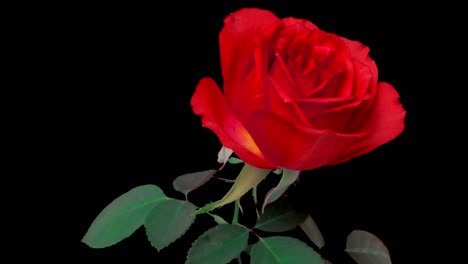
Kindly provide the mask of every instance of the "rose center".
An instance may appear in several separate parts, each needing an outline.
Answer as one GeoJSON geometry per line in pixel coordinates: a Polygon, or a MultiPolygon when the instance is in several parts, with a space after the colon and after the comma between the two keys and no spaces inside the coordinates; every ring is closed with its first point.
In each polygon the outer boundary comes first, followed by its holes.
{"type": "Polygon", "coordinates": [[[334,53],[335,49],[330,47],[314,45],[307,45],[303,47],[291,47],[291,55],[287,61],[288,67],[293,73],[301,75],[308,74],[313,71],[321,68],[321,67],[333,53],[334,53]]]}

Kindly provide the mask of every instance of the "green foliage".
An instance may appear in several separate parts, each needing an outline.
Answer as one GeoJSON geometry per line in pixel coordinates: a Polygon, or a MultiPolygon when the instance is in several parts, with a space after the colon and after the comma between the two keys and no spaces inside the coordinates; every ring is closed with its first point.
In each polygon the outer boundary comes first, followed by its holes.
{"type": "Polygon", "coordinates": [[[91,225],[81,241],[93,248],[104,248],[115,244],[126,238],[136,231],[144,222],[149,212],[159,203],[168,199],[160,188],[154,185],[145,185],[134,188],[117,198],[104,208],[91,225]]]}
{"type": "Polygon", "coordinates": [[[273,171],[274,174],[281,175],[283,171],[283,169],[279,168],[281,169],[277,169],[273,171]]]}
{"type": "Polygon", "coordinates": [[[240,255],[242,251],[247,248],[248,237],[249,233],[247,229],[238,225],[220,224],[202,234],[193,244],[188,253],[186,264],[224,264],[229,262],[240,255]]]}
{"type": "Polygon", "coordinates": [[[270,205],[266,207],[265,212],[261,216],[255,227],[256,228],[263,231],[274,232],[281,232],[288,231],[293,229],[300,224],[303,223],[306,218],[306,214],[298,211],[291,207],[290,204],[282,200],[270,205]]]}
{"type": "Polygon", "coordinates": [[[182,236],[190,227],[195,220],[195,216],[192,215],[196,209],[194,205],[188,202],[174,199],[170,199],[162,202],[155,206],[146,218],[145,225],[144,223],[148,239],[156,249],[161,250],[182,236]]]}
{"type": "Polygon", "coordinates": [[[234,157],[230,157],[228,161],[228,163],[233,164],[239,164],[244,163],[241,159],[234,157]]]}
{"type": "Polygon", "coordinates": [[[234,201],[238,200],[247,192],[251,189],[256,186],[269,174],[269,170],[262,169],[254,167],[246,163],[235,181],[233,185],[226,195],[221,199],[215,202],[206,205],[198,210],[197,210],[195,214],[200,214],[208,212],[214,209],[225,205],[234,201]]]}
{"type": "Polygon", "coordinates": [[[388,250],[382,241],[374,235],[368,232],[360,230],[355,230],[349,234],[347,238],[345,251],[359,264],[392,264],[391,259],[388,250]]]}
{"type": "Polygon", "coordinates": [[[190,192],[198,188],[210,180],[216,172],[216,170],[208,170],[204,171],[192,173],[191,173],[179,176],[173,181],[173,185],[174,189],[186,195],[190,192]]]}
{"type": "Polygon", "coordinates": [[[319,248],[323,247],[325,243],[324,239],[318,227],[315,222],[311,217],[312,216],[308,215],[303,223],[300,224],[300,226],[309,239],[319,248]]]}
{"type": "Polygon", "coordinates": [[[228,224],[228,222],[221,217],[217,215],[209,213],[207,213],[211,216],[212,216],[214,221],[219,224],[228,224]]]}
{"type": "Polygon", "coordinates": [[[290,237],[274,236],[272,237],[262,238],[254,245],[250,251],[251,260],[251,264],[322,264],[323,260],[318,253],[301,241],[290,237]]]}
{"type": "Polygon", "coordinates": [[[283,173],[280,181],[277,186],[270,190],[267,194],[264,201],[262,208],[262,212],[264,211],[265,207],[269,204],[274,202],[275,201],[283,195],[285,191],[289,188],[290,185],[296,181],[300,173],[300,171],[291,170],[283,169],[282,171],[283,173]]]}
{"type": "MultiPolygon", "coordinates": [[[[184,235],[194,222],[197,214],[208,213],[218,224],[201,235],[192,245],[187,255],[186,264],[219,264],[228,263],[236,258],[240,261],[240,253],[245,250],[251,257],[251,263],[256,264],[294,263],[299,264],[324,264],[331,263],[298,239],[281,236],[263,238],[259,237],[259,241],[252,245],[248,245],[249,232],[254,232],[238,223],[238,212],[241,208],[239,198],[251,189],[256,204],[257,200],[256,187],[271,171],[252,167],[246,163],[231,189],[221,200],[206,205],[199,209],[190,202],[168,198],[157,185],[145,185],[134,188],[114,200],[106,206],[91,224],[82,241],[92,248],[102,248],[116,244],[134,233],[140,226],[144,225],[148,239],[153,247],[160,251],[184,235]],[[213,209],[227,204],[236,200],[232,224],[229,224],[220,216],[209,213],[213,209]]],[[[284,170],[283,176],[278,185],[268,193],[264,203],[264,210],[254,228],[260,230],[270,232],[283,232],[292,230],[299,225],[311,241],[321,249],[325,243],[323,237],[313,219],[302,212],[296,210],[284,199],[274,203],[298,177],[299,172],[284,170]]],[[[373,234],[355,229],[347,238],[345,251],[359,264],[391,264],[390,255],[385,245],[373,234]]],[[[179,176],[173,183],[174,188],[186,195],[209,180],[216,171],[208,170],[179,176]]]]}

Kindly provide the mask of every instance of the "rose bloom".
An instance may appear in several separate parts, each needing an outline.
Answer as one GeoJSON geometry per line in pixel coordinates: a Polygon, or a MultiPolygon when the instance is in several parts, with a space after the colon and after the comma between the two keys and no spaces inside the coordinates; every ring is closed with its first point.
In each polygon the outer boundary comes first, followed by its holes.
{"type": "Polygon", "coordinates": [[[278,19],[271,11],[249,8],[240,10],[229,15],[219,36],[224,95],[213,79],[205,77],[199,82],[191,102],[195,114],[202,116],[202,124],[216,133],[223,145],[230,149],[244,161],[253,166],[266,169],[284,168],[294,170],[309,170],[323,166],[341,163],[368,152],[393,139],[404,130],[405,111],[398,101],[399,95],[390,83],[378,82],[378,70],[375,63],[368,55],[369,49],[363,44],[321,30],[309,21],[293,18],[278,19]]]}

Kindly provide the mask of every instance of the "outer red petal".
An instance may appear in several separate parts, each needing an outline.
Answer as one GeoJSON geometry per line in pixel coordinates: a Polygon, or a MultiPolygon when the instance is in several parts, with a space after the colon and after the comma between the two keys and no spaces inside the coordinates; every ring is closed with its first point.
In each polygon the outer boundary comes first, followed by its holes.
{"type": "Polygon", "coordinates": [[[371,59],[369,55],[369,48],[363,44],[357,41],[347,39],[343,37],[339,37],[344,43],[347,47],[352,58],[355,60],[354,65],[355,65],[356,77],[354,95],[358,97],[363,96],[367,92],[370,85],[374,87],[377,85],[378,75],[378,70],[374,60],[371,59]]]}
{"type": "Polygon", "coordinates": [[[314,30],[318,28],[316,25],[311,22],[307,20],[291,17],[286,17],[288,18],[283,18],[282,21],[283,24],[288,27],[294,26],[298,26],[297,30],[299,30],[299,31],[295,33],[302,32],[304,31],[300,28],[302,27],[306,28],[310,30],[314,30]]]}
{"type": "Polygon", "coordinates": [[[346,38],[342,37],[340,37],[340,38],[348,48],[348,49],[350,53],[353,58],[370,67],[372,67],[371,69],[373,76],[374,74],[377,79],[377,68],[374,61],[370,58],[369,53],[369,48],[363,44],[358,41],[350,40],[346,38]]]}
{"type": "Polygon", "coordinates": [[[379,146],[384,144],[392,140],[402,132],[404,128],[404,120],[406,112],[398,100],[399,96],[395,89],[389,83],[379,83],[374,101],[372,106],[369,110],[369,114],[364,124],[360,129],[360,131],[367,132],[368,136],[357,142],[344,151],[337,160],[332,163],[335,164],[343,162],[364,154],[373,150],[379,146]]]}
{"type": "Polygon", "coordinates": [[[214,80],[210,78],[203,78],[200,81],[192,98],[191,103],[194,113],[198,115],[202,116],[202,125],[212,130],[218,137],[224,146],[231,149],[243,160],[247,163],[258,168],[273,169],[278,167],[266,160],[255,143],[250,135],[245,128],[237,118],[229,107],[223,95],[214,80]]]}
{"type": "Polygon", "coordinates": [[[228,102],[235,98],[236,94],[239,94],[239,90],[242,83],[250,69],[254,64],[253,54],[255,45],[254,36],[261,33],[274,23],[279,20],[274,14],[269,11],[252,8],[247,8],[234,12],[224,19],[225,24],[219,36],[222,71],[224,82],[224,92],[228,102]]]}
{"type": "Polygon", "coordinates": [[[341,152],[360,139],[365,134],[360,134],[348,135],[338,134],[323,130],[316,130],[303,127],[298,127],[288,122],[272,113],[266,112],[254,112],[245,120],[244,124],[267,159],[279,166],[287,169],[302,170],[311,170],[328,164],[335,160],[341,152]]]}

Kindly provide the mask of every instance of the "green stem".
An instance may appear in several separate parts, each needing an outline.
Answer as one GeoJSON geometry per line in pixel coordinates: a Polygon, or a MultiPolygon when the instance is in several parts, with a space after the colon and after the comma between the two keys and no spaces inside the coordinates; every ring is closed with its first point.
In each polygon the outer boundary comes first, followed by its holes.
{"type": "Polygon", "coordinates": [[[232,224],[238,224],[239,207],[240,200],[236,200],[235,202],[234,213],[232,221],[232,224]]]}
{"type": "MultiPolygon", "coordinates": [[[[239,206],[240,208],[239,203],[240,205],[240,200],[236,200],[235,203],[234,212],[232,222],[232,224],[238,224],[239,206]]],[[[243,264],[242,263],[240,255],[238,258],[237,256],[237,260],[239,264],[243,264]]]]}

